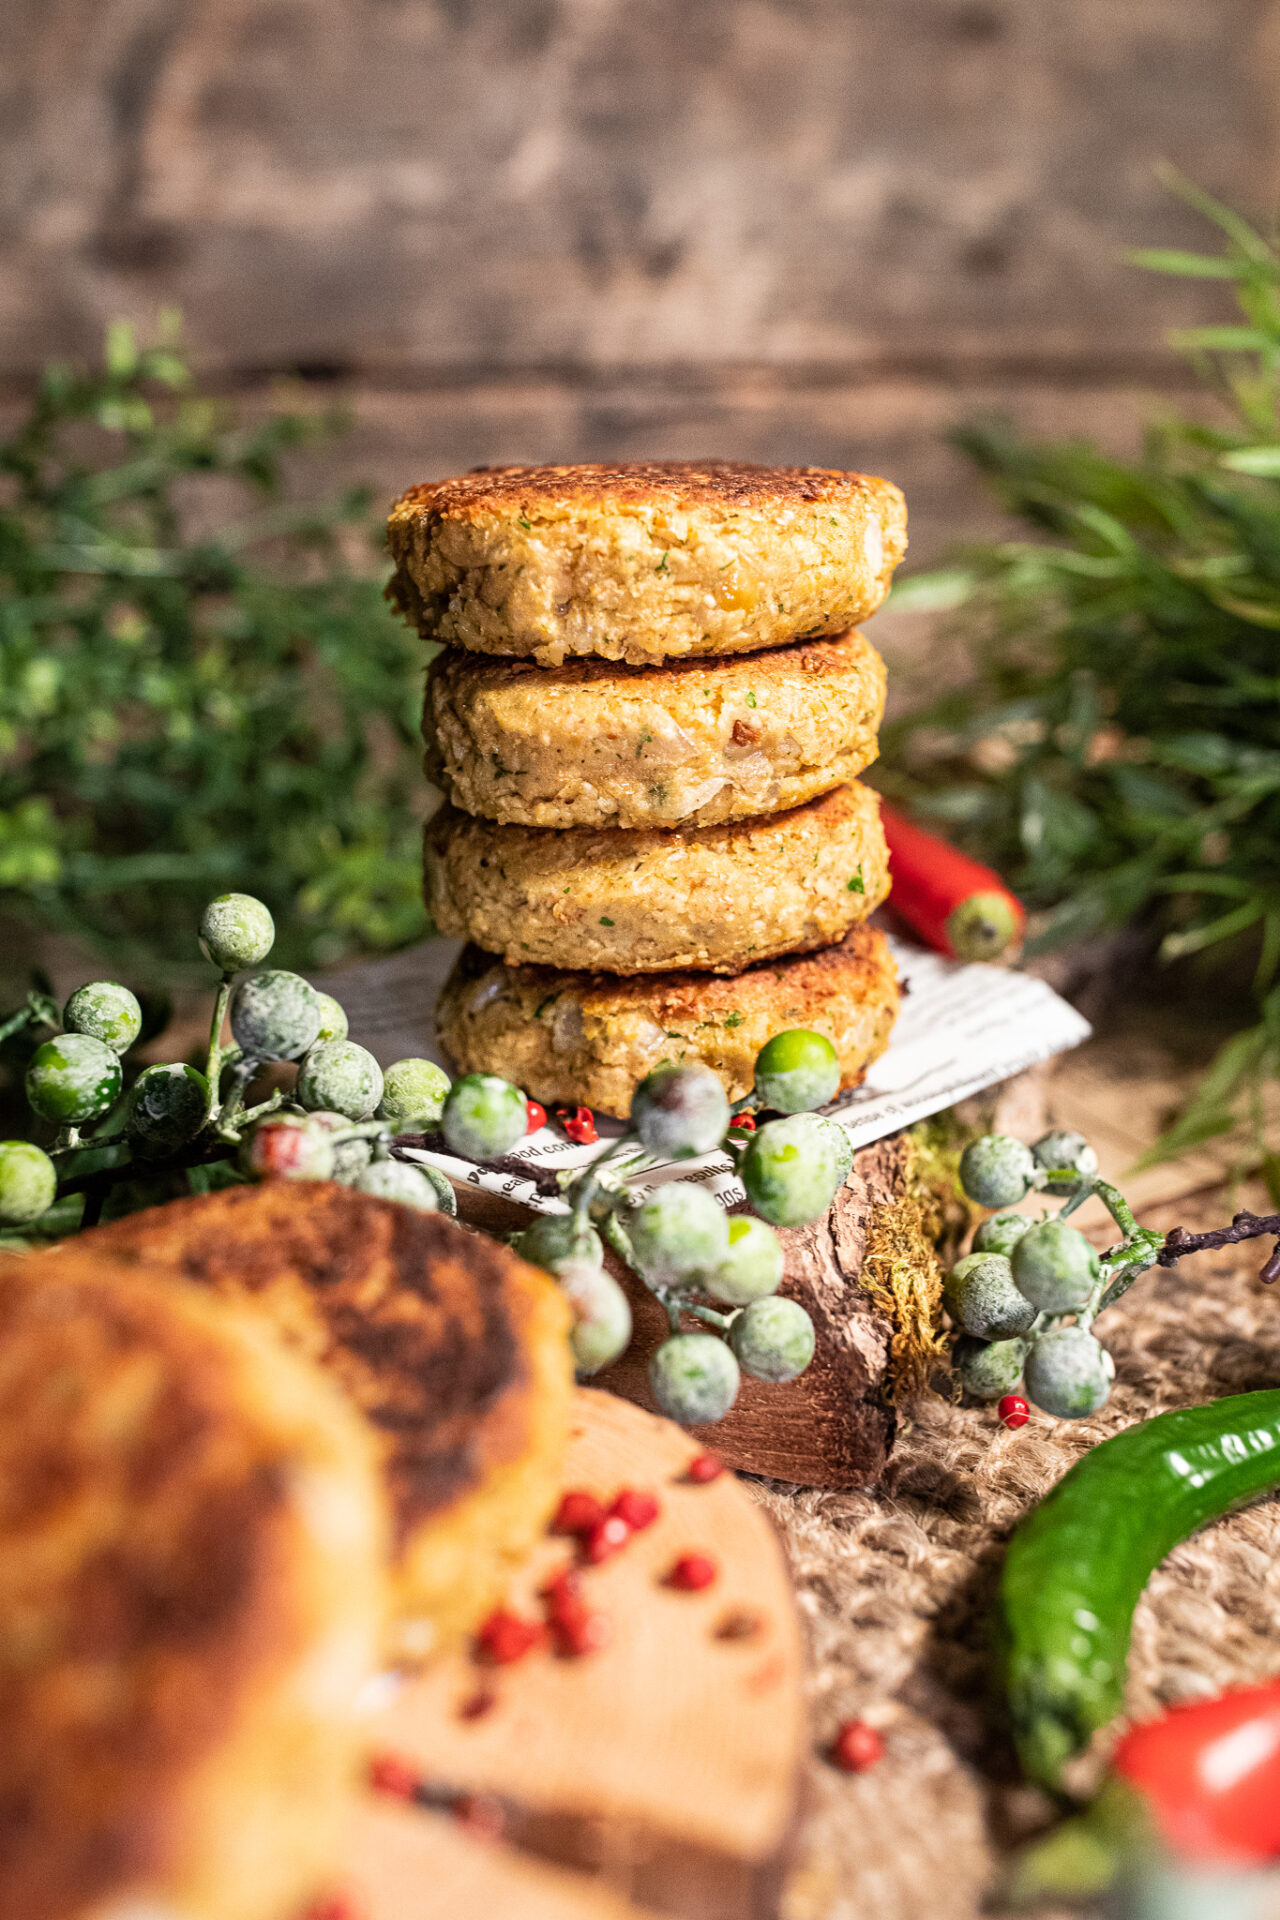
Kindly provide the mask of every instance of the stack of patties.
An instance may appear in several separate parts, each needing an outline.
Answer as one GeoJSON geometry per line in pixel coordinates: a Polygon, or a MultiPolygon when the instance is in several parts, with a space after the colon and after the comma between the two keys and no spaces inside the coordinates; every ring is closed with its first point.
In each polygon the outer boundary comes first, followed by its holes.
{"type": "Polygon", "coordinates": [[[492,469],[411,489],[391,512],[392,596],[427,638],[444,643],[428,677],[424,720],[429,771],[447,798],[426,832],[426,893],[439,930],[471,940],[445,988],[438,1015],[441,1038],[462,1070],[500,1072],[543,1102],[583,1104],[626,1116],[636,1084],[662,1059],[706,1062],[735,1099],[751,1089],[755,1053],[774,1032],[800,1024],[826,1033],[838,1049],[844,1087],[857,1085],[886,1043],[898,1005],[895,971],[882,935],[864,924],[889,887],[876,795],[854,777],[875,759],[884,692],[883,662],[855,627],[881,603],[906,545],[904,499],[890,482],[853,473],[709,462],[492,469]]]}

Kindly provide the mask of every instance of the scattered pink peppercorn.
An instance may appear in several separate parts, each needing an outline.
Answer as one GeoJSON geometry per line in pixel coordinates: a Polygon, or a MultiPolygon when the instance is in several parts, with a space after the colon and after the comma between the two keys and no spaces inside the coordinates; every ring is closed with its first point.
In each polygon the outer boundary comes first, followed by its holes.
{"type": "Polygon", "coordinates": [[[538,1102],[530,1098],[526,1098],[526,1107],[528,1119],[527,1132],[532,1133],[538,1131],[546,1125],[547,1121],[546,1109],[538,1102]]]}
{"type": "Polygon", "coordinates": [[[863,1721],[855,1718],[846,1722],[840,1727],[830,1748],[830,1759],[835,1766],[846,1772],[858,1773],[868,1770],[882,1759],[884,1752],[884,1741],[880,1732],[863,1721]]]}
{"type": "Polygon", "coordinates": [[[334,1894],[318,1900],[306,1909],[303,1920],[361,1920],[360,1912],[350,1898],[341,1894],[334,1894]]]}
{"type": "Polygon", "coordinates": [[[632,1532],[642,1531],[654,1523],[659,1516],[661,1510],[659,1501],[651,1491],[625,1488],[620,1491],[609,1508],[609,1515],[621,1518],[632,1532]]]}
{"type": "Polygon", "coordinates": [[[718,1478],[724,1471],[723,1462],[712,1453],[705,1452],[696,1456],[690,1461],[686,1470],[686,1479],[693,1484],[702,1485],[709,1484],[718,1478]]]}
{"type": "Polygon", "coordinates": [[[677,1590],[691,1592],[705,1590],[714,1583],[718,1576],[718,1569],[715,1562],[709,1556],[699,1553],[691,1553],[682,1556],[676,1561],[668,1576],[667,1584],[677,1590]]]}
{"type": "Polygon", "coordinates": [[[557,1108],[556,1113],[568,1138],[577,1144],[594,1144],[599,1138],[592,1110],[585,1106],[579,1106],[575,1109],[557,1108]]]}
{"type": "Polygon", "coordinates": [[[475,1721],[487,1715],[497,1705],[497,1697],[491,1690],[481,1689],[470,1696],[459,1705],[457,1717],[467,1722],[475,1721]]]}
{"type": "Polygon", "coordinates": [[[583,1537],[583,1553],[589,1564],[597,1565],[610,1558],[626,1545],[631,1536],[631,1529],[625,1520],[616,1514],[607,1514],[583,1537]]]}
{"type": "Polygon", "coordinates": [[[505,1826],[505,1816],[501,1803],[490,1795],[463,1793],[452,1799],[449,1810],[456,1821],[477,1838],[496,1840],[502,1836],[505,1826]]]}
{"type": "Polygon", "coordinates": [[[539,1622],[524,1619],[506,1609],[498,1608],[484,1621],[476,1635],[477,1652],[480,1658],[493,1665],[510,1665],[523,1658],[544,1639],[544,1629],[539,1622]]]}
{"type": "Polygon", "coordinates": [[[752,1114],[744,1112],[733,1117],[730,1122],[730,1130],[740,1130],[753,1133],[756,1129],[756,1121],[752,1114]]]}
{"type": "Polygon", "coordinates": [[[404,1801],[412,1801],[417,1797],[420,1774],[411,1764],[392,1754],[379,1754],[372,1758],[369,1768],[369,1783],[373,1790],[404,1801]]]}
{"type": "Polygon", "coordinates": [[[1030,1418],[1030,1408],[1028,1403],[1021,1395],[1010,1394],[1001,1398],[997,1407],[997,1414],[1003,1426],[1010,1430],[1016,1430],[1027,1424],[1030,1418]]]}
{"type": "Polygon", "coordinates": [[[570,1490],[563,1495],[551,1523],[551,1530],[554,1534],[576,1536],[586,1535],[605,1518],[605,1510],[602,1504],[593,1494],[580,1490],[570,1490]]]}

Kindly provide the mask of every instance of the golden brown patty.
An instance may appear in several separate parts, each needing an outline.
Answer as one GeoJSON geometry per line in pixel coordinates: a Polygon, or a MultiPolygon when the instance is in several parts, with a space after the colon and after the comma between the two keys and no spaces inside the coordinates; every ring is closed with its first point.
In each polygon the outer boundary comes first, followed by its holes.
{"type": "Polygon", "coordinates": [[[849,472],[710,461],[492,469],[414,487],[393,507],[387,529],[396,570],[388,593],[425,636],[478,652],[530,657],[545,667],[585,654],[643,664],[670,657],[736,653],[848,629],[880,606],[906,545],[906,510],[900,490],[885,480],[849,472]]]}
{"type": "Polygon", "coordinates": [[[391,1506],[396,1593],[401,1619],[396,1650],[412,1655],[468,1629],[500,1596],[509,1569],[540,1534],[557,1496],[557,1477],[567,1438],[572,1379],[568,1302],[549,1278],[500,1245],[450,1221],[327,1183],[270,1183],[173,1203],[94,1231],[80,1243],[147,1266],[161,1265],[264,1309],[292,1344],[324,1365],[371,1423],[379,1440],[391,1506]]]}
{"type": "Polygon", "coordinates": [[[758,959],[830,944],[871,913],[888,891],[887,856],[875,792],[855,782],[783,814],[715,827],[672,831],[553,830],[493,825],[446,807],[431,821],[426,834],[426,897],[438,927],[445,934],[462,935],[511,962],[629,974],[685,967],[732,973],[758,959]]]}
{"type": "Polygon", "coordinates": [[[825,951],[762,963],[732,978],[683,970],[622,979],[609,974],[572,972],[533,966],[512,967],[473,947],[465,949],[445,986],[436,1017],[441,1040],[462,1071],[500,1072],[544,1103],[584,1104],[625,1118],[638,1082],[662,1060],[702,1063],[718,1074],[731,1100],[743,1097],[753,1086],[755,1056],[770,1037],[786,1028],[805,1027],[827,1034],[840,1056],[842,1090],[856,1086],[887,1043],[899,1005],[896,970],[883,933],[862,925],[825,951]]]}
{"type": "Polygon", "coordinates": [[[548,671],[526,662],[486,660],[451,648],[437,656],[428,678],[424,717],[428,773],[461,810],[503,823],[553,828],[578,826],[639,828],[701,826],[790,809],[853,778],[874,760],[884,700],[884,663],[860,633],[855,632],[718,662],[686,661],[646,669],[580,659],[548,671]]]}
{"type": "Polygon", "coordinates": [[[0,1911],[7,1920],[86,1920],[89,1915],[182,1915],[184,1920],[293,1920],[338,1865],[357,1758],[355,1696],[374,1668],[384,1599],[382,1501],[371,1434],[329,1379],[284,1349],[268,1325],[163,1272],[145,1276],[83,1240],[57,1253],[0,1261],[0,1911]]]}

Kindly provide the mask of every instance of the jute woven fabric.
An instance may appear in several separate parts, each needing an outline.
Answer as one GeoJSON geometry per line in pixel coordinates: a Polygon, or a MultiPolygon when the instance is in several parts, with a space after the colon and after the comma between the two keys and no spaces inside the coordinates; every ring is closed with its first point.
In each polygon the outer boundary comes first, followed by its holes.
{"type": "MultiPolygon", "coordinates": [[[[1147,1415],[1280,1383],[1280,1288],[1267,1289],[1255,1277],[1269,1241],[1187,1260],[1176,1270],[1147,1274],[1099,1326],[1117,1362],[1117,1384],[1107,1409],[1089,1421],[1063,1424],[1038,1415],[1013,1434],[1000,1428],[993,1409],[961,1408],[931,1397],[912,1404],[884,1486],[860,1495],[826,1493],[755,1483],[786,1541],[811,1644],[813,1723],[819,1749],[846,1717],[860,1716],[884,1730],[886,1757],[862,1776],[843,1776],[817,1755],[811,1765],[799,1865],[788,1892],[787,1920],[970,1920],[979,1913],[1003,1854],[1048,1821],[1048,1802],[1020,1782],[992,1692],[987,1626],[1005,1539],[1020,1517],[1087,1448],[1147,1415]]],[[[1210,1528],[1177,1550],[1153,1577],[1135,1621],[1127,1710],[1134,1715],[1280,1673],[1280,1498],[1271,1498],[1210,1528]]],[[[1231,1209],[1218,1195],[1144,1222],[1159,1228],[1221,1224],[1231,1209]]]]}

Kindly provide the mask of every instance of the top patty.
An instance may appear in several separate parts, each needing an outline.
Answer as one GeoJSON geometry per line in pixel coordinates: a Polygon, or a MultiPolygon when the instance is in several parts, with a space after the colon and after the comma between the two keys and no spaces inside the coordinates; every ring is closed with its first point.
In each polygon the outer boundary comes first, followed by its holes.
{"type": "Polygon", "coordinates": [[[546,670],[524,661],[485,659],[452,648],[437,655],[428,678],[423,720],[428,773],[464,811],[504,823],[542,827],[698,827],[789,809],[850,780],[874,760],[884,698],[884,667],[874,648],[857,631],[722,661],[680,661],[644,668],[580,659],[546,670]]]}
{"type": "Polygon", "coordinates": [[[879,607],[906,546],[906,508],[900,490],[882,478],[819,468],[775,468],[710,461],[496,469],[412,487],[392,509],[387,536],[396,567],[389,596],[426,636],[475,651],[529,657],[548,667],[580,654],[645,664],[662,658],[752,651],[798,638],[842,632],[879,607]]]}
{"type": "Polygon", "coordinates": [[[547,1277],[492,1240],[469,1232],[441,1214],[420,1212],[328,1183],[269,1183],[171,1203],[92,1231],[79,1244],[146,1267],[159,1265],[265,1309],[292,1345],[324,1364],[369,1421],[379,1439],[390,1500],[400,1599],[409,1616],[447,1636],[470,1622],[495,1595],[505,1561],[532,1541],[553,1504],[572,1387],[565,1298],[547,1277]]]}
{"type": "Polygon", "coordinates": [[[267,1325],[164,1272],[144,1276],[84,1238],[49,1254],[0,1261],[0,1777],[0,1910],[7,1920],[72,1920],[93,1911],[198,1913],[210,1920],[272,1920],[297,1910],[334,1868],[356,1760],[355,1695],[375,1664],[383,1600],[381,1514],[372,1436],[324,1374],[284,1350],[267,1325]]]}

